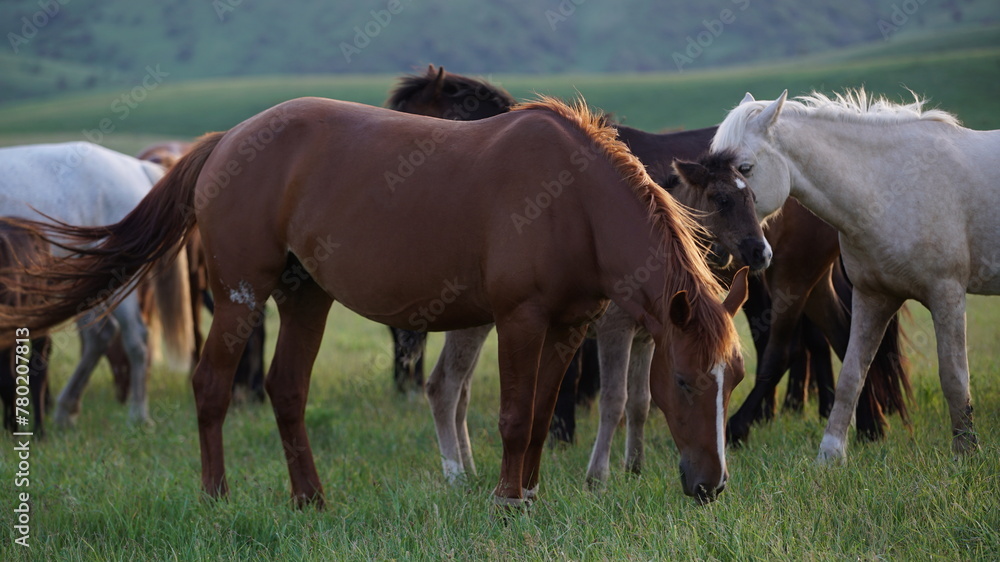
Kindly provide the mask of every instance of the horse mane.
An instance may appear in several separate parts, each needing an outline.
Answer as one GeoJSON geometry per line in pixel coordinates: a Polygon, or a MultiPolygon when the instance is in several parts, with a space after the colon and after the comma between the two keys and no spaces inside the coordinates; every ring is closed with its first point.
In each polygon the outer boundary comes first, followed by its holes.
{"type": "MultiPolygon", "coordinates": [[[[835,94],[831,97],[817,91],[788,100],[783,105],[782,112],[790,112],[838,122],[890,125],[918,121],[933,121],[961,127],[959,119],[954,114],[938,109],[924,109],[927,99],[910,90],[914,100],[909,103],[897,103],[885,97],[868,93],[863,87],[835,94]]],[[[712,151],[735,147],[741,143],[749,122],[772,102],[768,101],[755,101],[741,104],[732,109],[719,127],[712,144],[712,151]]]]}
{"type": "MultiPolygon", "coordinates": [[[[505,90],[486,81],[444,71],[444,80],[443,85],[453,87],[455,91],[453,95],[458,96],[471,95],[478,91],[484,91],[512,108],[516,103],[515,99],[505,90]]],[[[398,110],[402,107],[403,103],[417,96],[429,86],[437,80],[437,70],[432,65],[424,75],[407,75],[398,79],[398,85],[392,91],[385,105],[388,109],[398,110]]]]}
{"type": "MultiPolygon", "coordinates": [[[[713,355],[709,359],[729,358],[729,353],[740,344],[730,318],[721,305],[722,288],[704,259],[706,250],[695,233],[704,231],[703,227],[696,221],[692,211],[682,205],[652,180],[643,164],[618,137],[617,132],[603,112],[591,110],[581,97],[569,104],[550,96],[540,96],[537,100],[517,105],[512,111],[542,110],[553,113],[572,124],[600,149],[634,194],[648,208],[648,217],[654,228],[663,235],[663,248],[668,270],[687,274],[667,276],[670,287],[664,296],[663,307],[669,306],[670,297],[678,291],[687,291],[693,314],[692,329],[697,330],[699,339],[708,343],[707,352],[713,355]]],[[[661,318],[667,318],[664,310],[661,318]]]]}

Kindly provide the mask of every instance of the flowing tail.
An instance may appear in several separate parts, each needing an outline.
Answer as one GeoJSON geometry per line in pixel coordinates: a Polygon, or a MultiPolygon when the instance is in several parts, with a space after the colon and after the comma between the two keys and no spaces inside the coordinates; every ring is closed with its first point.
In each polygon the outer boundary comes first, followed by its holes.
{"type": "MultiPolygon", "coordinates": [[[[909,376],[908,363],[902,349],[902,343],[905,337],[900,320],[900,312],[889,321],[886,331],[869,369],[858,410],[858,435],[860,439],[876,440],[881,438],[885,431],[885,421],[880,412],[889,415],[898,413],[905,425],[910,426],[908,402],[913,400],[912,388],[909,376]],[[871,418],[861,415],[871,413],[871,418]]],[[[848,278],[841,258],[834,268],[833,282],[838,295],[849,311],[852,302],[851,295],[853,286],[848,278]]]]}
{"type": "Polygon", "coordinates": [[[28,276],[11,269],[0,271],[0,283],[30,296],[30,304],[19,307],[0,304],[0,331],[26,327],[34,331],[43,331],[100,304],[115,305],[163,259],[165,265],[177,255],[188,232],[195,225],[194,188],[204,164],[225,133],[217,132],[204,135],[192,150],[167,173],[129,214],[116,224],[97,227],[79,227],[66,224],[22,220],[14,221],[22,226],[40,231],[47,241],[68,251],[65,257],[47,257],[27,269],[28,276]]]}

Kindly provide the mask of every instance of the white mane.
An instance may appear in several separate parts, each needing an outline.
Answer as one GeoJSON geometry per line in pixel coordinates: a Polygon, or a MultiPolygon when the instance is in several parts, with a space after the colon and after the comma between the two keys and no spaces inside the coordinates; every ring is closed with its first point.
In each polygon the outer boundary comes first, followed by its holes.
{"type": "MultiPolygon", "coordinates": [[[[922,108],[928,101],[911,91],[915,101],[907,104],[896,103],[883,97],[869,94],[862,87],[835,94],[832,98],[824,94],[817,92],[786,101],[781,109],[783,113],[791,112],[798,115],[806,115],[839,122],[893,124],[924,120],[941,122],[960,127],[960,121],[956,116],[944,110],[922,108]]],[[[769,101],[754,101],[739,105],[730,111],[720,126],[713,140],[711,150],[715,152],[739,146],[742,141],[748,122],[773,102],[769,101]]]]}

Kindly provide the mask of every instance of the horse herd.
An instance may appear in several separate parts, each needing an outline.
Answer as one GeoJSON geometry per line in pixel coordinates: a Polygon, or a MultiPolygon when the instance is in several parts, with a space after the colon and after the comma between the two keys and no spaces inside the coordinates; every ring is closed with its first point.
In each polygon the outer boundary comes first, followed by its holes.
{"type": "Polygon", "coordinates": [[[38,337],[34,356],[45,358],[45,330],[77,317],[83,344],[82,360],[57,401],[55,420],[69,423],[79,411],[82,390],[99,357],[109,354],[135,421],[146,421],[147,325],[153,299],[173,353],[197,359],[193,376],[205,492],[214,497],[227,495],[222,429],[238,370],[261,393],[263,307],[272,297],[281,319],[275,354],[263,383],[275,413],[296,504],[324,502],[303,419],[311,373],[333,301],[394,329],[398,383],[420,373],[425,331],[446,331],[445,347],[426,384],[447,479],[476,471],[465,420],[473,371],[487,334],[495,325],[499,340],[501,469],[493,500],[500,506],[523,506],[537,496],[541,456],[561,385],[576,385],[567,368],[588,335],[596,337],[600,377],[600,424],[586,477],[595,485],[608,479],[611,438],[623,416],[626,420],[626,468],[637,473],[643,465],[643,429],[652,400],[664,414],[680,455],[681,488],[702,503],[714,500],[727,484],[726,444],[746,441],[752,423],[774,416],[776,383],[791,364],[793,376],[785,406],[801,409],[810,383],[818,388],[821,415],[830,415],[818,460],[833,463],[846,457],[847,428],[856,415],[859,438],[878,439],[885,433],[885,414],[905,416],[909,381],[899,346],[902,301],[915,298],[930,309],[938,338],[939,371],[958,453],[976,450],[965,343],[965,293],[997,294],[1000,278],[990,250],[1000,236],[1000,222],[990,211],[1000,199],[990,168],[1000,154],[1000,133],[967,130],[949,113],[872,97],[862,90],[759,103],[748,94],[718,127],[657,135],[614,124],[579,101],[571,105],[548,97],[519,105],[500,87],[430,67],[425,75],[405,77],[384,108],[308,97],[279,104],[229,129],[147,155],[167,168],[84,143],[0,149],[1,332],[27,327],[38,337]],[[745,374],[733,317],[742,306],[748,317],[759,359],[753,391],[732,418],[726,419],[730,394],[745,374]],[[212,326],[204,342],[190,330],[206,288],[214,298],[212,326]],[[830,346],[844,362],[835,391],[830,346]]]}

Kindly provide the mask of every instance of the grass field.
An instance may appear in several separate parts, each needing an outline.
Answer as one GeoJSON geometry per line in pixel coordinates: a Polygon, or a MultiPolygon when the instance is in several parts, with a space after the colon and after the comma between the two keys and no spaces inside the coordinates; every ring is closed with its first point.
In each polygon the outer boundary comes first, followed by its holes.
{"type": "MultiPolygon", "coordinates": [[[[593,494],[582,485],[598,412],[583,412],[576,446],[547,450],[542,467],[541,499],[528,514],[501,519],[492,515],[490,494],[499,474],[498,385],[495,339],[491,339],[476,374],[469,422],[479,474],[460,487],[447,486],[441,473],[434,431],[425,399],[398,397],[391,388],[391,348],[387,330],[335,306],[313,376],[306,421],[329,505],[326,511],[292,509],[288,497],[288,475],[270,406],[244,405],[230,411],[225,430],[231,500],[213,503],[200,495],[197,427],[188,374],[155,365],[150,386],[153,427],[129,427],[126,408],[114,402],[108,369],[103,365],[91,381],[78,425],[32,443],[30,491],[33,503],[30,550],[12,545],[15,499],[13,442],[0,446],[0,560],[388,560],[648,560],[652,559],[733,560],[1000,560],[1000,300],[970,296],[968,323],[972,387],[982,451],[967,458],[952,458],[947,413],[937,378],[933,335],[926,310],[911,303],[912,319],[906,322],[915,388],[913,428],[904,428],[896,418],[886,442],[852,447],[846,466],[820,469],[813,462],[824,425],[811,403],[805,414],[783,414],[768,426],[755,429],[748,447],[730,453],[731,483],[718,502],[701,508],[680,492],[676,452],[662,416],[654,416],[648,430],[647,470],[639,479],[615,470],[605,491],[593,494]]],[[[592,102],[645,129],[715,124],[747,89],[766,99],[787,88],[793,93],[866,84],[872,90],[902,96],[907,85],[977,128],[1000,128],[1000,46],[995,28],[973,37],[922,37],[903,50],[897,43],[781,65],[675,75],[496,77],[518,97],[534,91],[570,95],[577,89],[592,102]]],[[[0,107],[0,145],[75,139],[106,117],[115,119],[116,131],[103,139],[110,147],[131,153],[154,140],[225,128],[278,101],[301,95],[323,95],[381,104],[393,77],[264,78],[161,84],[122,121],[110,106],[124,91],[0,107]]],[[[52,368],[52,387],[61,389],[79,353],[75,334],[59,333],[52,368]]],[[[440,351],[442,335],[431,334],[430,364],[440,351]]],[[[750,378],[733,395],[737,405],[752,387],[750,378]]],[[[272,346],[278,317],[268,318],[272,346]]],[[[613,458],[620,463],[623,443],[618,440],[613,458]]],[[[755,360],[750,352],[746,370],[752,374],[755,360]]]]}
{"type": "MultiPolygon", "coordinates": [[[[1,560],[338,559],[646,560],[650,559],[925,560],[987,560],[1000,558],[1000,359],[994,349],[1000,333],[1000,308],[994,300],[973,296],[969,308],[972,385],[983,451],[969,458],[952,459],[947,415],[938,383],[928,315],[917,306],[908,326],[916,391],[914,425],[909,432],[896,421],[885,443],[852,447],[848,465],[822,469],[812,463],[823,427],[812,407],[803,415],[782,414],[776,422],[755,431],[749,447],[730,453],[731,484],[718,502],[701,508],[682,495],[676,469],[677,455],[661,415],[653,417],[648,431],[649,457],[645,475],[635,479],[616,469],[604,493],[586,492],[583,477],[597,422],[596,411],[583,412],[577,445],[548,451],[543,461],[542,500],[527,514],[500,521],[490,513],[490,492],[498,476],[501,445],[496,428],[498,395],[495,341],[491,341],[477,370],[469,423],[480,474],[461,487],[449,487],[441,476],[431,416],[424,400],[399,397],[390,388],[388,331],[335,306],[312,382],[307,422],[329,505],[325,512],[292,510],[287,494],[287,473],[270,407],[247,404],[231,411],[226,425],[227,457],[232,497],[227,503],[204,500],[199,490],[199,460],[194,408],[187,375],[157,367],[151,381],[153,428],[128,427],[125,408],[114,402],[107,369],[95,373],[77,428],[52,432],[45,442],[33,442],[30,491],[34,502],[31,550],[0,543],[1,560]]],[[[54,385],[60,387],[74,363],[76,336],[61,333],[53,369],[54,385]]],[[[14,493],[10,447],[4,447],[0,498],[4,498],[5,526],[10,528],[14,493]]],[[[431,336],[431,358],[440,350],[441,335],[431,336]]],[[[739,402],[751,386],[745,381],[733,398],[739,402]]],[[[623,442],[617,441],[614,459],[620,464],[623,442]]]]}

